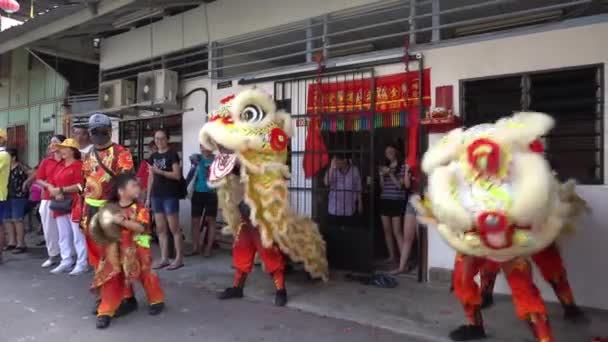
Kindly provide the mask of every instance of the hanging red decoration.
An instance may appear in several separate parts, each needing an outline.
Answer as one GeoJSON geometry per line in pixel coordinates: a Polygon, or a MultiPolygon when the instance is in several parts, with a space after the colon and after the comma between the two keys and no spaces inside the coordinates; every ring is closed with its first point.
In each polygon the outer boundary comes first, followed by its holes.
{"type": "Polygon", "coordinates": [[[15,0],[0,0],[0,9],[1,9],[10,14],[19,11],[20,7],[19,3],[15,0]]]}

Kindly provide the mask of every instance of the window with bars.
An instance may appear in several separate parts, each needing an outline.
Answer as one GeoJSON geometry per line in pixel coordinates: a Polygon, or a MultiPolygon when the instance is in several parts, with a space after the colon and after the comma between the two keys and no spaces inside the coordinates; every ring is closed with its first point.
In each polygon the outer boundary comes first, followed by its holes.
{"type": "Polygon", "coordinates": [[[555,120],[556,125],[544,139],[547,157],[553,169],[557,172],[560,179],[573,178],[583,184],[604,184],[603,109],[603,65],[597,65],[558,70],[544,71],[490,78],[461,81],[461,107],[463,112],[465,127],[494,121],[513,112],[525,110],[549,113],[555,120]]]}

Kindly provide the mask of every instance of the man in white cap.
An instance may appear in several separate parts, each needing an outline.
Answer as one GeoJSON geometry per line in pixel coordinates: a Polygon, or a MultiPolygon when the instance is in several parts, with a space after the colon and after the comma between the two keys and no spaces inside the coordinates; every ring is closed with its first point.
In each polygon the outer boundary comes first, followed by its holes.
{"type": "MultiPolygon", "coordinates": [[[[132,156],[128,149],[111,141],[112,133],[112,123],[109,117],[100,113],[96,113],[89,118],[88,131],[93,147],[83,160],[83,169],[84,183],[81,189],[84,197],[84,208],[81,219],[87,242],[89,264],[97,271],[100,260],[104,254],[103,248],[93,241],[89,232],[89,222],[95,213],[110,200],[113,181],[117,175],[127,172],[133,172],[134,166],[132,156]]],[[[137,303],[133,295],[132,289],[122,283],[115,286],[124,288],[124,300],[117,312],[105,312],[103,300],[98,300],[96,311],[98,316],[97,323],[97,328],[106,328],[110,323],[109,317],[124,315],[137,309],[137,303]]]]}
{"type": "MultiPolygon", "coordinates": [[[[11,158],[9,154],[6,150],[7,136],[7,132],[3,129],[0,128],[0,218],[4,217],[4,211],[8,195],[8,183],[10,171],[11,158]]],[[[3,262],[2,254],[4,249],[5,235],[4,228],[0,222],[0,264],[4,263],[3,262]]]]}

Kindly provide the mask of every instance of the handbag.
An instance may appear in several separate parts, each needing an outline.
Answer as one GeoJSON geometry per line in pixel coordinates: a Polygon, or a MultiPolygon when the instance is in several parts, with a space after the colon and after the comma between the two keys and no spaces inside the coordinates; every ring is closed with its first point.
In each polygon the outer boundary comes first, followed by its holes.
{"type": "Polygon", "coordinates": [[[71,213],[72,207],[73,198],[70,196],[70,197],[59,200],[53,199],[50,203],[50,209],[55,212],[61,214],[67,214],[71,213]]]}

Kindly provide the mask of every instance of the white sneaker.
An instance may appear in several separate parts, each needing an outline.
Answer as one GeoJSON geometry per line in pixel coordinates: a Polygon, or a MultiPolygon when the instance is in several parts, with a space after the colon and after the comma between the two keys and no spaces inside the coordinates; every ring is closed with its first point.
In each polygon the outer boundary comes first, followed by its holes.
{"type": "Polygon", "coordinates": [[[48,268],[53,266],[57,264],[57,261],[52,258],[48,258],[41,266],[43,268],[48,268]]]}
{"type": "Polygon", "coordinates": [[[53,273],[51,274],[58,274],[63,273],[68,271],[71,267],[69,264],[61,264],[49,272],[53,273]]]}
{"type": "Polygon", "coordinates": [[[87,272],[88,272],[88,266],[81,267],[77,266],[68,274],[71,276],[78,276],[83,274],[87,272]]]}

